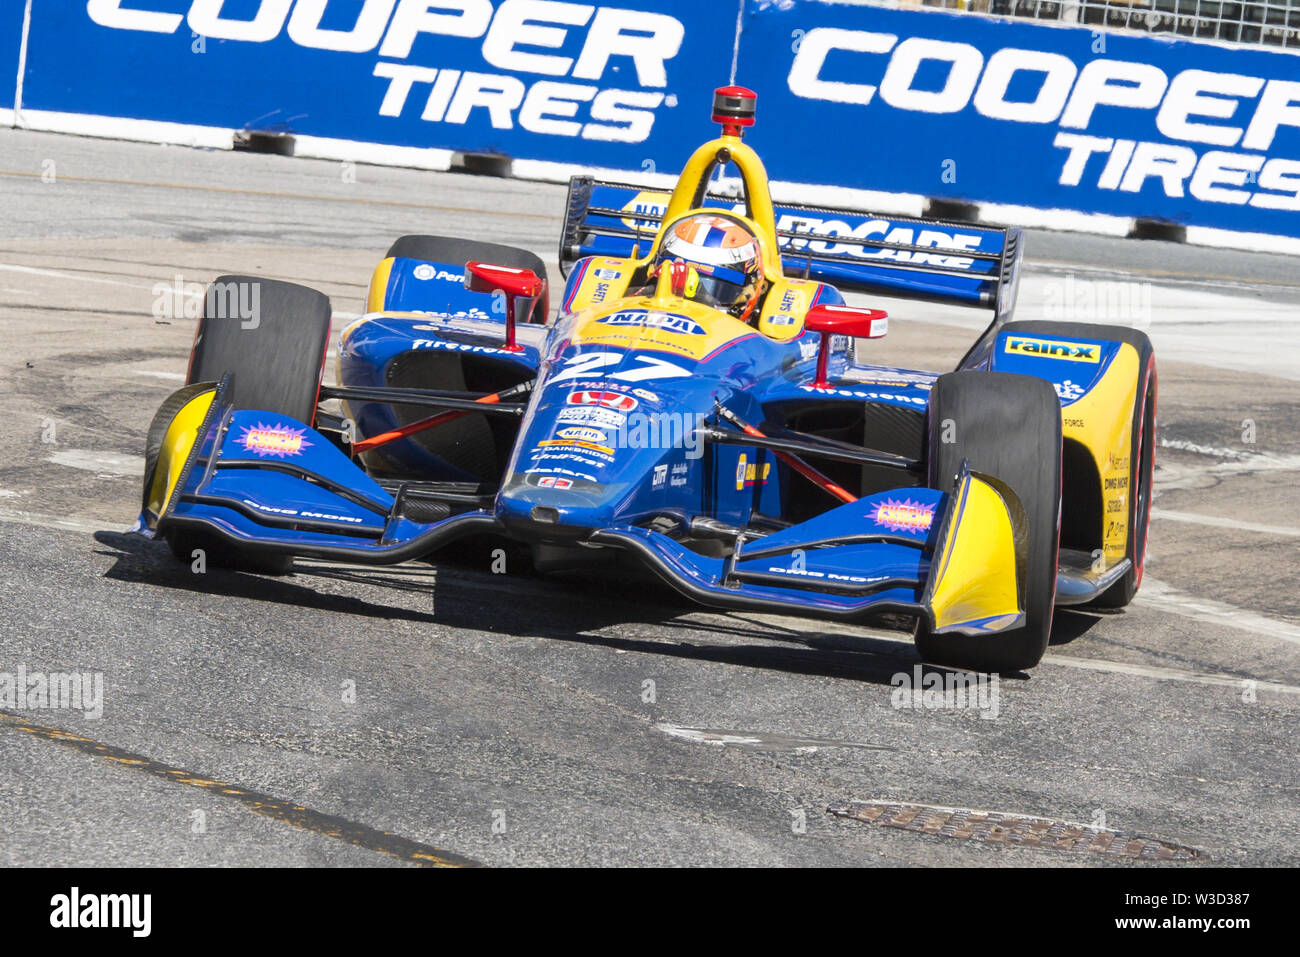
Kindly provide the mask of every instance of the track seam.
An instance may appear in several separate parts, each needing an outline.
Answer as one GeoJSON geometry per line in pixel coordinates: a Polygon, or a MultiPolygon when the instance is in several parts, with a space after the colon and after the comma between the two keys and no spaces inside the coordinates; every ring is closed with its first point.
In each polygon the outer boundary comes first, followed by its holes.
{"type": "Polygon", "coordinates": [[[191,786],[212,794],[236,801],[252,812],[312,833],[426,867],[482,867],[478,861],[356,822],[318,811],[274,797],[157,762],[143,755],[76,735],[63,730],[26,721],[21,716],[0,710],[0,724],[73,750],[177,784],[191,786]]]}

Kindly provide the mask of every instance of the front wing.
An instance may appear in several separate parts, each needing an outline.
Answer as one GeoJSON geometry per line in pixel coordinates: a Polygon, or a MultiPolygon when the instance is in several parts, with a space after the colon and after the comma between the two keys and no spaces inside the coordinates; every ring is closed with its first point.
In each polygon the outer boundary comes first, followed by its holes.
{"type": "MultiPolygon", "coordinates": [[[[950,491],[909,488],[873,494],[772,534],[739,533],[727,558],[711,558],[656,530],[631,524],[592,529],[585,542],[631,553],[681,593],[705,604],[849,618],[890,611],[925,616],[933,631],[977,635],[1001,631],[1023,623],[1020,580],[1023,512],[1011,491],[965,468],[950,491]]],[[[155,424],[164,439],[146,477],[146,502],[136,529],[147,536],[196,533],[219,538],[249,552],[283,554],[378,565],[424,557],[452,541],[472,535],[508,533],[495,508],[471,508],[420,522],[411,518],[406,488],[391,495],[317,431],[286,417],[231,407],[224,384],[191,390],[170,422],[155,424]]]]}

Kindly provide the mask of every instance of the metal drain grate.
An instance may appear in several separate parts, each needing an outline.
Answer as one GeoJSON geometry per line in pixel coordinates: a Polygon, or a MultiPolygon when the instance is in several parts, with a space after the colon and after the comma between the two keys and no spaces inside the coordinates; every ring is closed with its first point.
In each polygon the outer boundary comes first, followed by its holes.
{"type": "Polygon", "coordinates": [[[1165,841],[1089,825],[1020,814],[891,802],[854,802],[833,804],[827,809],[831,814],[887,827],[975,842],[1037,848],[1075,854],[1089,854],[1118,859],[1169,861],[1198,861],[1207,858],[1203,851],[1165,841]]]}

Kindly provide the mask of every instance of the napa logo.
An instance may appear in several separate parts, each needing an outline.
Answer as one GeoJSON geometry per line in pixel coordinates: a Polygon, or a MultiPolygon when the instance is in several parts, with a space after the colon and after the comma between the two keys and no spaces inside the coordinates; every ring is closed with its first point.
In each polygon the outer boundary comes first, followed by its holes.
{"type": "Polygon", "coordinates": [[[748,461],[747,456],[742,453],[739,457],[736,470],[736,490],[740,491],[758,484],[766,484],[770,476],[772,466],[770,462],[764,463],[760,467],[758,463],[748,461]]]}
{"type": "Polygon", "coordinates": [[[561,439],[597,443],[605,442],[607,437],[603,431],[594,428],[580,427],[571,427],[561,429],[556,433],[556,437],[561,439]]]}
{"type": "Polygon", "coordinates": [[[597,321],[606,325],[651,328],[684,335],[706,335],[706,330],[702,325],[686,316],[678,314],[640,310],[631,310],[612,314],[597,321]]]}
{"type": "Polygon", "coordinates": [[[624,205],[621,211],[626,214],[635,214],[623,217],[622,221],[629,229],[657,231],[670,199],[670,194],[662,192],[641,191],[624,205]]]}

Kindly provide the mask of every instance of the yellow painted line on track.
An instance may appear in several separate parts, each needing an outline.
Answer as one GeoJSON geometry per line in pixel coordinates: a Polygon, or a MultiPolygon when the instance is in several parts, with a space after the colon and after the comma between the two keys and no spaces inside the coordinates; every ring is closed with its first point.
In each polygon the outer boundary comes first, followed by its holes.
{"type": "Polygon", "coordinates": [[[365,825],[174,767],[161,764],[145,756],[86,738],[64,730],[32,723],[15,714],[0,711],[0,727],[8,727],[40,739],[59,744],[88,755],[174,783],[190,786],[235,800],[252,812],[315,834],[339,840],[352,845],[424,866],[447,867],[479,867],[477,861],[365,825]]]}
{"type": "MultiPolygon", "coordinates": [[[[383,200],[366,197],[333,196],[193,184],[100,177],[74,176],[59,174],[58,181],[164,189],[171,189],[256,197],[356,204],[372,206],[404,208],[520,219],[533,219],[547,221],[560,221],[562,217],[554,214],[522,212],[515,210],[461,207],[436,204],[383,200]]],[[[0,176],[39,179],[43,174],[36,172],[0,169],[0,176]]]]}

